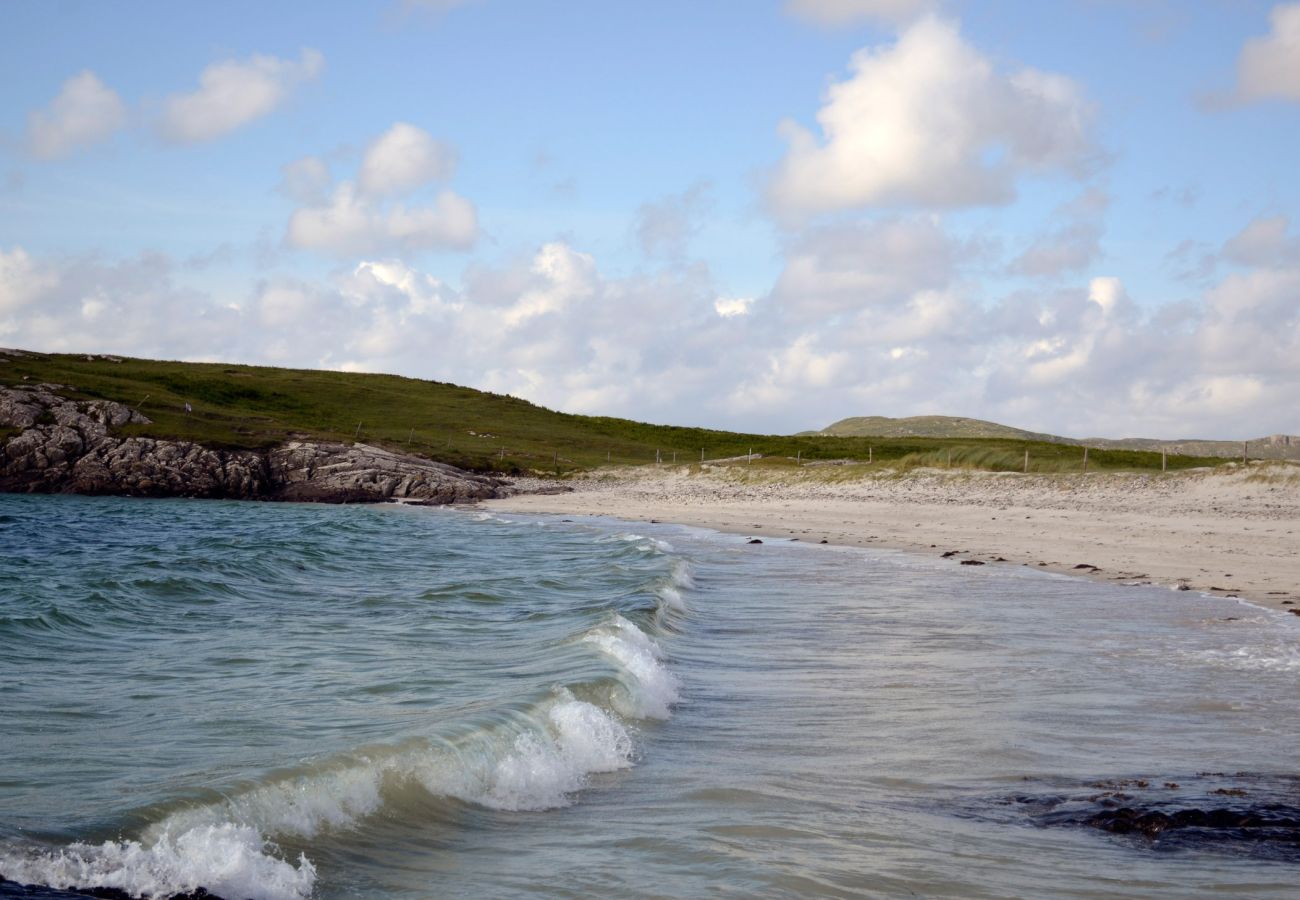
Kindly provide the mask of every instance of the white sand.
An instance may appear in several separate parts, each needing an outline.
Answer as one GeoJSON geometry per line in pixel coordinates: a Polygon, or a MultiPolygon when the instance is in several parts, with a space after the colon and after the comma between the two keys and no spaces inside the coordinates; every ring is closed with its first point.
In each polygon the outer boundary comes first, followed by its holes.
{"type": "MultiPolygon", "coordinates": [[[[605,516],[680,523],[757,536],[837,544],[899,548],[937,555],[956,550],[950,560],[977,559],[991,564],[1028,565],[1126,583],[1155,583],[1241,598],[1278,609],[1300,610],[1300,465],[1264,464],[1163,475],[1020,475],[920,470],[904,476],[874,472],[867,466],[783,468],[743,465],[610,469],[562,482],[572,492],[520,495],[483,504],[495,510],[605,516]]],[[[522,480],[520,490],[554,487],[555,483],[522,480]]]]}

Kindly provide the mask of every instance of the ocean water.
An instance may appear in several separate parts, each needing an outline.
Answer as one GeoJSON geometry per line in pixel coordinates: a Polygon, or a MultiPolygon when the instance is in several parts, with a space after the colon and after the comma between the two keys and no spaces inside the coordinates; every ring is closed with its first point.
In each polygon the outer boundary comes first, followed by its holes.
{"type": "Polygon", "coordinates": [[[0,878],[0,896],[31,893],[20,884],[163,897],[203,889],[224,898],[387,897],[1079,897],[1300,896],[1300,866],[1286,841],[1178,841],[1060,826],[1061,811],[1113,793],[1124,803],[1212,802],[1298,805],[1300,618],[1167,589],[1111,586],[1006,566],[966,567],[917,555],[739,538],[672,526],[412,508],[0,496],[0,878]]]}

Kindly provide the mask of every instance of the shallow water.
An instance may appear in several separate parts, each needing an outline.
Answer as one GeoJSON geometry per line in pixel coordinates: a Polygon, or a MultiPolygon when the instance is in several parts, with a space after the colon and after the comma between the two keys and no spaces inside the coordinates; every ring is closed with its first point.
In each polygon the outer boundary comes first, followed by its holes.
{"type": "Polygon", "coordinates": [[[1008,796],[1133,777],[1191,784],[1199,771],[1295,774],[1300,618],[1157,588],[1123,588],[1007,567],[968,568],[907,554],[744,540],[675,527],[440,510],[0,496],[0,721],[0,875],[15,881],[164,893],[203,887],[228,897],[653,896],[1296,896],[1297,865],[1233,848],[1166,848],[1156,841],[1044,826],[1002,802],[1008,796]]]}

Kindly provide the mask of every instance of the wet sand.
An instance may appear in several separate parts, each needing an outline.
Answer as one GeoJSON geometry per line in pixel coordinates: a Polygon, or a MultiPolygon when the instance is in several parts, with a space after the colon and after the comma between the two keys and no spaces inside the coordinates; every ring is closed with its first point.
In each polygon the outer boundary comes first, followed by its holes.
{"type": "Polygon", "coordinates": [[[563,493],[530,493],[555,487],[556,481],[519,480],[520,495],[482,504],[500,511],[612,516],[631,520],[675,522],[757,537],[856,546],[878,546],[945,556],[954,564],[1022,565],[1128,584],[1157,584],[1241,599],[1277,609],[1300,610],[1300,465],[1264,464],[1158,475],[1104,474],[1072,475],[999,474],[920,469],[903,475],[862,466],[785,466],[732,464],[599,470],[561,483],[570,490],[563,493]]]}

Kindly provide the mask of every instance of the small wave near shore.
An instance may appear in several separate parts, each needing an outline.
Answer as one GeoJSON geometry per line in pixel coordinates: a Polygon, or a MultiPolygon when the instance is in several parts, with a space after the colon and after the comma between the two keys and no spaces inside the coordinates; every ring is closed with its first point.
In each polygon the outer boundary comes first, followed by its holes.
{"type": "MultiPolygon", "coordinates": [[[[599,588],[610,601],[594,613],[580,585],[575,585],[570,605],[587,609],[586,622],[562,638],[543,638],[559,677],[543,688],[534,677],[532,689],[506,702],[497,703],[436,725],[423,734],[358,746],[182,799],[163,799],[127,817],[142,824],[106,841],[77,841],[53,847],[43,841],[0,839],[0,880],[59,889],[111,889],[136,897],[169,897],[203,890],[218,897],[257,900],[294,900],[311,896],[320,876],[312,846],[322,838],[346,845],[348,833],[378,816],[419,829],[423,820],[452,818],[464,806],[511,812],[537,812],[571,805],[595,777],[634,767],[639,757],[637,734],[650,720],[667,720],[681,697],[681,683],[670,670],[660,640],[680,625],[687,611],[683,594],[692,584],[689,564],[661,540],[621,533],[586,542],[619,577],[599,588]]],[[[486,529],[518,536],[520,522],[495,519],[482,522],[486,529]]]]}

